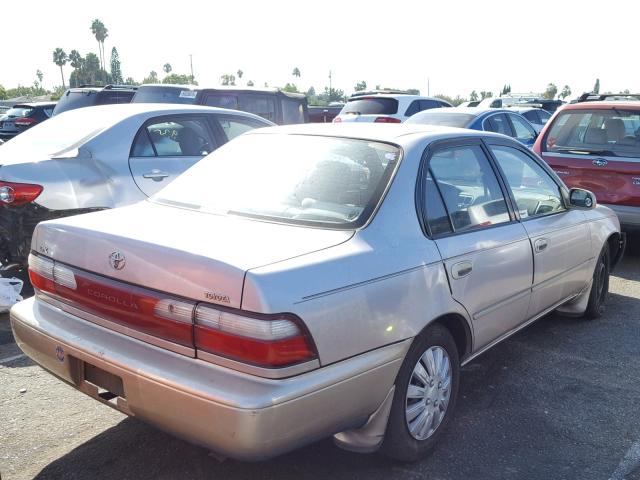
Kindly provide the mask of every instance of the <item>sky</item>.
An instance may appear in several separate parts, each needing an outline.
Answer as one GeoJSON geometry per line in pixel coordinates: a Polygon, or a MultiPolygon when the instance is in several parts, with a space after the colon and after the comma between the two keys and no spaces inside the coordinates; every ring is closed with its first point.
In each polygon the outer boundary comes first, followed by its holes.
{"type": "MultiPolygon", "coordinates": [[[[98,18],[109,28],[105,46],[108,60],[113,46],[119,51],[123,75],[140,81],[153,69],[162,77],[164,63],[171,63],[174,73],[190,74],[189,55],[193,56],[194,75],[200,85],[216,86],[222,74],[244,71],[240,85],[252,80],[257,85],[282,86],[293,81],[304,92],[312,85],[320,93],[328,84],[331,70],[333,87],[350,94],[358,81],[366,80],[368,87],[417,88],[423,93],[468,96],[472,90],[498,93],[504,84],[510,84],[513,92],[543,92],[549,83],[570,86],[574,96],[593,88],[596,78],[600,79],[601,91],[640,91],[640,72],[637,67],[639,2],[632,0],[610,0],[606,2],[562,0],[415,1],[411,0],[377,1],[325,0],[321,2],[232,0],[223,2],[185,0],[125,1],[83,0],[81,5],[38,0],[31,0],[26,11],[24,2],[10,1],[3,5],[0,31],[7,29],[0,68],[0,84],[6,88],[32,84],[39,68],[44,74],[44,86],[50,89],[62,83],[60,69],[51,61],[54,48],[98,53],[98,45],[89,28],[93,19],[98,18]],[[291,75],[296,66],[302,72],[299,80],[291,75]],[[25,30],[17,27],[24,22],[25,30]]],[[[65,82],[72,70],[69,65],[64,67],[65,82]]]]}

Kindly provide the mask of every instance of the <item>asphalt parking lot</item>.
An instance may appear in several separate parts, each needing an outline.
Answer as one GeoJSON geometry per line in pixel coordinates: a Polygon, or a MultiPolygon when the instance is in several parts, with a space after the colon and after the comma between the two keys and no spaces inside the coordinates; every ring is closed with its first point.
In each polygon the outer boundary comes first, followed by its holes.
{"type": "Polygon", "coordinates": [[[631,238],[626,258],[611,280],[611,295],[605,317],[594,322],[549,315],[463,368],[457,412],[445,439],[430,458],[415,464],[401,464],[377,455],[357,455],[337,449],[329,439],[268,462],[245,464],[230,460],[223,461],[200,447],[195,447],[100,404],[56,380],[23,356],[13,341],[6,314],[0,317],[0,471],[2,479],[253,479],[413,479],[640,479],[640,318],[640,237],[631,238]]]}

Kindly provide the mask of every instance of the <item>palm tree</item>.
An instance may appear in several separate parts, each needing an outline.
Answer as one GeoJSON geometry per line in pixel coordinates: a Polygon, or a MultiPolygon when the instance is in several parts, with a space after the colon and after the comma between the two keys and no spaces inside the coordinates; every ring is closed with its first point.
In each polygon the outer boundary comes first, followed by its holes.
{"type": "Polygon", "coordinates": [[[65,86],[64,76],[62,67],[67,63],[67,55],[62,48],[56,48],[53,53],[53,61],[56,65],[60,67],[62,79],[63,88],[67,88],[65,86]]]}
{"type": "Polygon", "coordinates": [[[91,25],[91,30],[99,44],[100,64],[100,68],[104,70],[104,41],[108,36],[108,30],[105,26],[103,22],[98,19],[94,19],[91,25]]]}
{"type": "Polygon", "coordinates": [[[240,68],[237,72],[238,79],[241,79],[243,75],[244,72],[243,72],[240,68]]]}
{"type": "Polygon", "coordinates": [[[171,64],[167,63],[163,66],[163,70],[164,70],[166,74],[169,74],[172,70],[171,64]]]}
{"type": "Polygon", "coordinates": [[[292,75],[298,78],[300,78],[301,74],[299,69],[296,66],[293,70],[292,75]]]}
{"type": "Polygon", "coordinates": [[[82,55],[76,50],[74,49],[69,53],[68,58],[69,62],[72,68],[77,69],[81,68],[83,61],[82,55]]]}

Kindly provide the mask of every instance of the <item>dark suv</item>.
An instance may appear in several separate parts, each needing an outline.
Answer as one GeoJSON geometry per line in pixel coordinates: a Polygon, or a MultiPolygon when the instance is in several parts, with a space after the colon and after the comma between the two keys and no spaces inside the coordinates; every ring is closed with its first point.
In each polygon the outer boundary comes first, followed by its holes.
{"type": "Polygon", "coordinates": [[[37,102],[33,103],[26,103],[16,104],[4,114],[0,116],[0,139],[4,140],[8,140],[21,133],[34,125],[42,122],[50,118],[56,104],[55,102],[37,102]]]}
{"type": "Polygon", "coordinates": [[[137,86],[125,85],[113,85],[99,86],[83,85],[76,88],[70,88],[63,94],[55,108],[52,115],[56,115],[68,110],[92,106],[112,104],[130,103],[137,89],[137,86]]]}
{"type": "Polygon", "coordinates": [[[140,86],[134,98],[131,103],[186,103],[224,108],[243,111],[255,114],[280,125],[307,123],[309,118],[306,96],[302,94],[285,92],[275,88],[267,88],[261,89],[246,87],[235,87],[203,88],[181,85],[150,84],[140,86]]]}

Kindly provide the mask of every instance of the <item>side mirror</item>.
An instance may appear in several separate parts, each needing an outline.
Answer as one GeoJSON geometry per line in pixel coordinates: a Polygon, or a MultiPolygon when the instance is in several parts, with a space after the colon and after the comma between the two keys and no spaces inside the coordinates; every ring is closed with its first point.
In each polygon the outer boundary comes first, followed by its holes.
{"type": "Polygon", "coordinates": [[[593,209],[597,204],[595,196],[593,193],[587,190],[578,188],[572,188],[569,193],[569,202],[572,207],[584,209],[593,209]]]}

